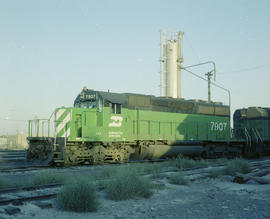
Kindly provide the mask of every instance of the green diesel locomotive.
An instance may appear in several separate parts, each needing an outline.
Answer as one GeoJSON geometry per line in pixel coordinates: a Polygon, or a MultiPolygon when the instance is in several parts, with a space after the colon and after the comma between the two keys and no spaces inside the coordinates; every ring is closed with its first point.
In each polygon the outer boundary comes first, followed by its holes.
{"type": "Polygon", "coordinates": [[[247,142],[242,139],[231,139],[230,116],[230,108],[221,103],[196,100],[189,100],[128,93],[114,93],[90,90],[84,87],[74,102],[74,107],[65,107],[57,108],[54,113],[54,135],[50,136],[50,120],[41,120],[37,119],[29,121],[29,135],[28,140],[29,144],[28,155],[28,160],[38,160],[48,164],[70,165],[84,163],[94,164],[105,163],[121,163],[131,159],[154,159],[172,157],[179,154],[195,156],[209,157],[232,156],[240,156],[247,142]],[[44,128],[48,124],[47,133],[44,128]]]}
{"type": "Polygon", "coordinates": [[[269,154],[270,148],[270,108],[256,107],[245,108],[236,110],[234,114],[234,137],[240,139],[246,139],[246,148],[249,149],[245,155],[249,156],[258,154],[259,155],[269,154]]]}

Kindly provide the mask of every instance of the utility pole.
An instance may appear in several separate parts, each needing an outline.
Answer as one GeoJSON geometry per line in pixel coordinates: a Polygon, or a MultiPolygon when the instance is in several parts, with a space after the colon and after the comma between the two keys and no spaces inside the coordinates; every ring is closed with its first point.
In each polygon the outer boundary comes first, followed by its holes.
{"type": "Polygon", "coordinates": [[[210,104],[211,100],[211,78],[213,75],[213,71],[209,71],[211,72],[207,72],[205,75],[207,76],[208,82],[208,101],[210,104]]]}

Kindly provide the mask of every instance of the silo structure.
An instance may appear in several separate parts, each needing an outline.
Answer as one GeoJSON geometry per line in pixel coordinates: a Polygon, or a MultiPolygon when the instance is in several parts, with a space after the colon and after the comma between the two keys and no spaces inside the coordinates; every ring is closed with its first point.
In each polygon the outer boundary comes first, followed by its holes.
{"type": "Polygon", "coordinates": [[[181,49],[182,38],[183,32],[170,32],[170,34],[166,34],[163,32],[161,32],[161,67],[160,65],[161,70],[160,72],[161,76],[160,78],[161,82],[160,86],[161,92],[161,97],[163,92],[163,96],[168,97],[177,98],[181,98],[181,64],[183,61],[181,49]]]}
{"type": "Polygon", "coordinates": [[[178,80],[177,59],[177,42],[173,40],[168,40],[165,45],[165,51],[166,60],[164,66],[164,72],[166,73],[164,79],[165,77],[165,96],[176,98],[178,98],[179,97],[178,92],[178,80]]]}

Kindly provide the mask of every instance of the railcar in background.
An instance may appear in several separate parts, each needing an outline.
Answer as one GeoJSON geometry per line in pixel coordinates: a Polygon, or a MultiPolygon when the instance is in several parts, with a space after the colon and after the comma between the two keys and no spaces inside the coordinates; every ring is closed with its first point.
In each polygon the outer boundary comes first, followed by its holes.
{"type": "Polygon", "coordinates": [[[233,117],[234,123],[234,137],[240,139],[246,139],[246,147],[244,152],[246,156],[269,155],[270,153],[270,108],[256,107],[245,108],[236,110],[233,117]]]}

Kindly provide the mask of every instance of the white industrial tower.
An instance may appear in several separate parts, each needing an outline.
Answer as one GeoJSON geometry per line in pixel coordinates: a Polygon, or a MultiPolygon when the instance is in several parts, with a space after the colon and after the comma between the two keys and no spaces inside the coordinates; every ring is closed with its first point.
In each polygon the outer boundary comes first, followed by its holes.
{"type": "Polygon", "coordinates": [[[181,98],[181,65],[183,61],[181,45],[182,41],[183,32],[168,32],[170,31],[165,32],[161,31],[160,36],[160,95],[162,96],[176,98],[181,98]]]}

